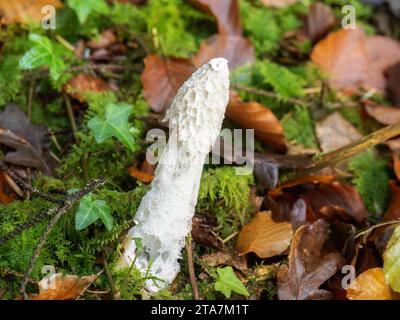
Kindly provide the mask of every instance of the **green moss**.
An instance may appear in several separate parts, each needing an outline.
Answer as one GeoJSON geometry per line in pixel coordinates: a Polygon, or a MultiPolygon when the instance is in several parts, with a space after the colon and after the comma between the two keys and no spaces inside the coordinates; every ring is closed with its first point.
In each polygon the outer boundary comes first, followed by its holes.
{"type": "Polygon", "coordinates": [[[389,178],[386,166],[387,162],[381,158],[380,159],[372,149],[359,155],[352,159],[348,166],[349,171],[353,173],[354,177],[352,181],[356,187],[362,198],[367,209],[371,214],[370,219],[375,222],[376,222],[386,209],[390,193],[388,186],[389,178]]]}
{"type": "Polygon", "coordinates": [[[284,117],[281,122],[283,126],[286,138],[290,141],[304,145],[306,147],[312,148],[316,148],[317,146],[313,122],[313,120],[308,109],[305,107],[296,106],[293,112],[284,117]]]}

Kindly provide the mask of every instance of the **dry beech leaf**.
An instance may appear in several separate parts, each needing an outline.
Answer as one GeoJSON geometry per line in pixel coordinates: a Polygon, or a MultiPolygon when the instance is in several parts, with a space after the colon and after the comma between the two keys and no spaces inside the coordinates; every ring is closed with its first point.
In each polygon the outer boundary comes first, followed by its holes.
{"type": "Polygon", "coordinates": [[[159,113],[164,112],[172,101],[172,100],[180,86],[187,80],[194,70],[194,67],[190,61],[186,59],[176,58],[171,58],[165,59],[155,54],[153,54],[146,57],[144,60],[145,67],[141,77],[143,88],[143,93],[152,110],[159,113]]]}
{"type": "Polygon", "coordinates": [[[4,173],[3,171],[0,171],[0,204],[6,204],[4,205],[11,203],[17,199],[17,195],[8,183],[4,173]]]}
{"type": "Polygon", "coordinates": [[[389,107],[387,106],[368,103],[367,103],[365,104],[364,105],[364,109],[368,115],[377,121],[382,124],[389,125],[396,124],[394,123],[400,122],[400,109],[395,107],[389,107]]]}
{"type": "Polygon", "coordinates": [[[316,176],[311,175],[311,176],[302,177],[298,179],[293,180],[283,184],[267,193],[271,196],[282,194],[284,189],[287,189],[302,185],[303,184],[309,183],[318,184],[329,184],[333,182],[335,178],[334,176],[328,175],[314,175],[316,176]]]}
{"type": "Polygon", "coordinates": [[[74,98],[82,102],[86,101],[85,93],[92,92],[101,92],[106,91],[110,89],[106,82],[100,78],[90,75],[82,74],[78,74],[71,79],[65,86],[65,89],[68,94],[74,98]]]}
{"type": "Polygon", "coordinates": [[[338,149],[362,138],[362,136],[353,125],[349,123],[346,119],[337,112],[335,112],[316,124],[316,132],[319,143],[322,151],[327,152],[338,149]]]}
{"type": "Polygon", "coordinates": [[[67,275],[63,276],[62,273],[57,273],[48,278],[42,279],[39,283],[39,294],[30,294],[29,297],[32,300],[65,300],[74,299],[78,297],[82,292],[86,288],[97,279],[97,275],[92,275],[88,276],[80,277],[73,275],[67,275]]]}
{"type": "Polygon", "coordinates": [[[391,200],[389,205],[384,215],[383,220],[384,222],[389,221],[400,219],[400,188],[395,181],[390,181],[389,184],[391,191],[391,200]]]}
{"type": "Polygon", "coordinates": [[[233,35],[217,34],[203,41],[197,54],[192,59],[195,66],[199,67],[213,58],[220,57],[226,58],[229,62],[229,68],[233,69],[234,68],[247,63],[251,63],[255,60],[254,49],[249,39],[244,38],[240,35],[233,35]]]}
{"type": "Polygon", "coordinates": [[[240,271],[245,272],[248,270],[247,261],[246,257],[241,256],[233,255],[229,253],[220,251],[216,253],[206,254],[201,257],[204,262],[210,266],[215,267],[217,267],[223,265],[229,265],[235,268],[240,271]]]}
{"type": "Polygon", "coordinates": [[[128,170],[129,174],[134,178],[142,182],[143,183],[147,184],[151,183],[154,177],[154,175],[148,173],[140,170],[132,166],[128,168],[128,170]]]}
{"type": "Polygon", "coordinates": [[[107,29],[103,31],[102,31],[98,38],[93,39],[88,42],[88,47],[92,49],[101,49],[106,48],[111,45],[115,43],[116,43],[117,39],[116,35],[112,29],[107,29]]]}
{"type": "Polygon", "coordinates": [[[266,6],[268,7],[277,8],[283,8],[293,4],[297,2],[299,0],[261,0],[261,3],[266,6]]]}
{"type": "Polygon", "coordinates": [[[390,288],[385,281],[385,276],[382,268],[371,268],[362,273],[352,282],[350,287],[346,291],[348,300],[392,300],[393,298],[392,292],[390,288]]]}
{"type": "Polygon", "coordinates": [[[239,233],[236,249],[241,255],[251,252],[256,253],[261,258],[269,258],[283,253],[289,246],[293,235],[293,231],[289,222],[274,222],[271,217],[271,212],[264,211],[258,213],[249,224],[245,225],[239,233]]]}
{"type": "Polygon", "coordinates": [[[41,22],[45,15],[42,12],[42,8],[47,5],[55,6],[53,7],[58,8],[62,8],[63,4],[58,0],[0,0],[0,20],[1,24],[9,24],[15,22],[26,24],[32,21],[41,22]]]}
{"type": "Polygon", "coordinates": [[[332,87],[350,93],[354,92],[358,87],[373,88],[382,91],[385,89],[386,82],[384,76],[385,70],[390,66],[400,61],[400,44],[392,39],[381,36],[375,36],[367,37],[361,29],[358,28],[353,30],[349,29],[343,29],[333,33],[321,41],[317,43],[312,52],[311,57],[312,61],[319,65],[329,76],[329,82],[332,87]]]}
{"type": "Polygon", "coordinates": [[[255,135],[260,141],[280,151],[286,151],[287,147],[285,138],[283,128],[279,121],[270,109],[259,103],[255,102],[242,102],[233,92],[226,111],[227,117],[242,127],[248,129],[254,129],[255,135]]]}
{"type": "Polygon", "coordinates": [[[302,197],[315,214],[319,214],[328,219],[341,218],[346,221],[350,219],[362,224],[367,218],[368,214],[360,195],[354,187],[336,181],[330,184],[320,185],[315,188],[310,190],[305,194],[302,197]]]}
{"type": "Polygon", "coordinates": [[[272,213],[272,217],[274,221],[279,222],[285,221],[290,223],[295,231],[297,228],[306,223],[307,215],[307,206],[304,200],[297,197],[291,194],[287,193],[273,197],[266,196],[264,202],[272,213]]]}
{"type": "Polygon", "coordinates": [[[385,71],[391,66],[399,62],[400,62],[400,46],[399,42],[387,37],[375,35],[367,38],[365,42],[369,61],[367,70],[367,74],[365,76],[364,86],[368,88],[374,88],[380,91],[384,91],[386,86],[385,71]]]}
{"type": "Polygon", "coordinates": [[[242,35],[242,29],[240,21],[239,8],[238,0],[224,0],[220,1],[210,0],[191,0],[192,3],[207,13],[212,15],[216,20],[218,27],[218,33],[226,35],[242,35]]]}
{"type": "Polygon", "coordinates": [[[398,63],[394,65],[387,69],[385,73],[387,78],[387,92],[389,97],[395,106],[396,106],[400,107],[400,63],[398,63]]]}
{"type": "Polygon", "coordinates": [[[309,225],[305,225],[298,228],[294,235],[290,249],[288,266],[281,266],[277,273],[278,293],[279,300],[323,300],[332,298],[332,293],[326,290],[320,289],[320,286],[337,272],[344,262],[343,257],[338,253],[331,253],[323,255],[321,251],[326,238],[328,227],[324,220],[320,219],[309,225]]]}
{"type": "Polygon", "coordinates": [[[211,232],[212,228],[216,226],[216,220],[211,216],[205,215],[195,214],[192,219],[192,228],[191,233],[193,240],[200,244],[213,247],[219,248],[221,247],[221,243],[215,234],[211,232]]]}
{"type": "Polygon", "coordinates": [[[313,41],[317,41],[324,37],[332,28],[335,25],[336,21],[335,17],[330,7],[322,3],[318,2],[311,5],[307,16],[306,23],[306,33],[309,38],[313,41]]]}

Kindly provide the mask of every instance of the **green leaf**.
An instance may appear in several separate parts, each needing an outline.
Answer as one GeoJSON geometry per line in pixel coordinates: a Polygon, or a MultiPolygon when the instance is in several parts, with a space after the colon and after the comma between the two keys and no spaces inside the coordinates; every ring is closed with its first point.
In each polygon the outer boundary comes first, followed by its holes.
{"type": "Polygon", "coordinates": [[[79,207],[75,217],[75,222],[76,230],[81,230],[94,223],[97,219],[101,219],[101,220],[108,230],[111,230],[113,225],[113,218],[111,214],[111,209],[104,200],[93,200],[91,193],[81,199],[79,207]]]}
{"type": "Polygon", "coordinates": [[[102,13],[107,13],[109,8],[104,0],[68,0],[68,6],[74,10],[81,24],[85,23],[85,22],[87,18],[91,12],[102,13]]]}
{"type": "Polygon", "coordinates": [[[97,143],[101,143],[111,138],[111,137],[115,137],[131,151],[134,151],[134,140],[130,130],[128,119],[131,114],[132,110],[132,106],[128,104],[122,103],[117,104],[115,103],[109,103],[106,107],[106,119],[104,120],[97,117],[92,118],[88,123],[88,126],[92,131],[95,137],[97,143]]]}
{"type": "Polygon", "coordinates": [[[400,292],[400,226],[397,226],[390,239],[386,248],[383,258],[384,262],[383,269],[385,276],[385,280],[395,292],[400,292]]]}
{"type": "Polygon", "coordinates": [[[228,266],[224,268],[217,268],[218,278],[215,284],[215,290],[222,292],[226,298],[230,298],[231,294],[231,291],[247,296],[249,296],[249,293],[246,288],[240,280],[236,276],[231,266],[228,266]]]}
{"type": "Polygon", "coordinates": [[[62,55],[53,43],[47,37],[36,34],[30,34],[29,38],[35,45],[28,51],[27,51],[21,59],[19,64],[20,68],[24,70],[33,69],[42,66],[48,66],[50,71],[50,75],[53,80],[57,80],[61,75],[65,67],[64,62],[62,59],[62,55]]]}

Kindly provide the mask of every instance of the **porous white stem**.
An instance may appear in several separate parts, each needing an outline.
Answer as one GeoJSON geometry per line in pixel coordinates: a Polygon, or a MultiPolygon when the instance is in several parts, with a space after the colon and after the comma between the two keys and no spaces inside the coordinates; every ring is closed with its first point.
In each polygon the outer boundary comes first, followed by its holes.
{"type": "Polygon", "coordinates": [[[187,236],[191,229],[191,223],[197,201],[200,180],[204,162],[220,131],[229,97],[229,73],[227,60],[223,58],[217,58],[211,60],[196,71],[182,86],[178,91],[165,118],[169,120],[170,136],[168,143],[160,159],[150,190],[142,200],[135,217],[135,225],[129,232],[124,246],[125,250],[120,261],[120,266],[130,266],[135,259],[136,247],[133,239],[140,237],[143,249],[135,261],[136,266],[143,274],[150,268],[150,275],[164,280],[161,282],[147,281],[147,287],[150,291],[154,292],[171,283],[180,270],[178,261],[187,236]]]}

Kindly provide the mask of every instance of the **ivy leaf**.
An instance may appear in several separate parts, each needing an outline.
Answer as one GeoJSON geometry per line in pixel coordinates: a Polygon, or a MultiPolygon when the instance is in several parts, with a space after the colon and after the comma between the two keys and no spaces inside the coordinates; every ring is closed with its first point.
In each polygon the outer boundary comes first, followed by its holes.
{"type": "Polygon", "coordinates": [[[29,38],[35,45],[28,51],[27,51],[21,59],[19,64],[21,69],[25,70],[32,69],[42,66],[48,66],[50,70],[50,75],[53,80],[57,80],[61,75],[65,67],[64,61],[62,59],[62,55],[58,47],[54,46],[49,38],[36,34],[30,34],[29,38]]]}
{"type": "Polygon", "coordinates": [[[113,225],[113,218],[111,214],[111,209],[104,200],[93,200],[90,194],[81,199],[79,207],[75,217],[75,222],[76,230],[81,230],[94,223],[97,219],[101,219],[101,220],[108,230],[111,230],[113,225]]]}
{"type": "Polygon", "coordinates": [[[386,281],[395,292],[400,292],[400,276],[399,278],[400,270],[400,226],[398,226],[393,233],[389,241],[385,252],[383,258],[384,262],[383,269],[385,276],[386,281]]]}
{"type": "Polygon", "coordinates": [[[107,119],[103,120],[98,117],[94,117],[88,122],[88,126],[92,131],[95,137],[97,143],[101,143],[112,137],[115,137],[131,151],[135,150],[134,149],[134,140],[129,127],[128,119],[132,111],[132,106],[128,104],[122,103],[119,104],[111,103],[106,106],[106,118],[107,119]]]}
{"type": "Polygon", "coordinates": [[[226,298],[230,298],[231,294],[231,291],[247,296],[249,296],[249,293],[246,288],[243,284],[236,276],[231,266],[228,266],[224,268],[217,268],[218,278],[215,284],[215,290],[222,292],[226,298]]]}
{"type": "Polygon", "coordinates": [[[103,0],[87,0],[83,1],[79,0],[68,0],[68,6],[72,8],[75,12],[81,24],[85,23],[85,22],[87,18],[91,12],[103,13],[107,13],[108,9],[108,7],[105,1],[103,0]]]}

